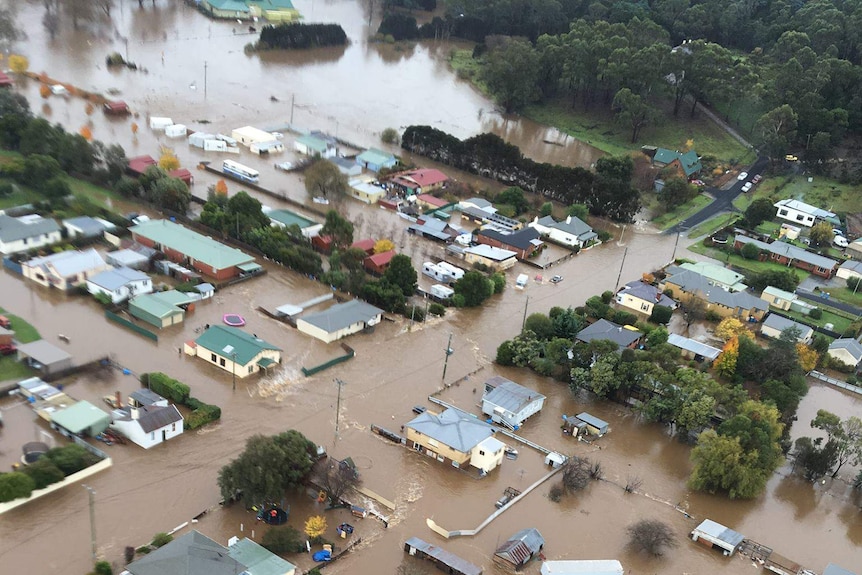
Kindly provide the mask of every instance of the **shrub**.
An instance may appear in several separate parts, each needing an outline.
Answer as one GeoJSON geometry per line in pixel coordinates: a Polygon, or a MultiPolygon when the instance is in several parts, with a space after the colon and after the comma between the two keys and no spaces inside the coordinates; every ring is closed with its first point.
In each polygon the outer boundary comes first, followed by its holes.
{"type": "Polygon", "coordinates": [[[35,483],[33,479],[24,473],[16,472],[0,474],[0,502],[8,502],[20,498],[29,497],[35,487],[35,483]]]}
{"type": "Polygon", "coordinates": [[[219,420],[222,412],[218,406],[203,403],[198,400],[194,400],[198,406],[188,417],[185,423],[185,425],[188,429],[193,430],[203,426],[211,422],[219,420]]]}
{"type": "Polygon", "coordinates": [[[721,316],[716,312],[712,310],[708,310],[705,315],[705,319],[710,322],[718,322],[721,320],[721,316]]]}
{"type": "Polygon", "coordinates": [[[810,311],[808,315],[812,319],[818,320],[822,318],[823,313],[821,309],[819,308],[815,308],[810,311]]]}
{"type": "Polygon", "coordinates": [[[454,306],[460,308],[466,306],[466,300],[464,295],[455,293],[451,298],[452,302],[454,306]]]}
{"type": "Polygon", "coordinates": [[[751,243],[745,243],[740,250],[741,255],[746,259],[750,260],[754,260],[759,258],[760,254],[760,250],[755,244],[751,243]]]}
{"type": "Polygon", "coordinates": [[[63,480],[65,476],[63,472],[52,462],[46,458],[40,458],[39,460],[23,468],[21,471],[33,479],[35,485],[35,489],[42,489],[52,484],[63,480]]]}
{"type": "Polygon", "coordinates": [[[604,243],[612,239],[612,235],[608,232],[603,230],[599,230],[597,233],[598,237],[599,240],[604,243]]]}
{"type": "Polygon", "coordinates": [[[135,550],[134,546],[126,546],[124,552],[124,558],[126,564],[130,563],[134,560],[135,554],[135,550]]]}
{"type": "Polygon", "coordinates": [[[503,273],[497,272],[491,275],[491,280],[494,285],[494,293],[497,294],[502,293],[505,287],[506,283],[506,279],[503,273]]]}
{"type": "Polygon", "coordinates": [[[608,290],[601,294],[601,301],[605,304],[610,304],[614,297],[614,293],[612,291],[608,290]]]}
{"type": "Polygon", "coordinates": [[[514,364],[514,352],[511,341],[507,340],[498,345],[495,362],[499,365],[504,366],[510,366],[514,364]]]}
{"type": "Polygon", "coordinates": [[[169,543],[173,540],[173,536],[167,533],[161,532],[156,534],[153,538],[151,545],[159,548],[169,543]]]}
{"type": "Polygon", "coordinates": [[[425,312],[424,308],[417,306],[413,305],[405,309],[403,314],[405,318],[411,319],[416,322],[425,322],[425,312]]]}
{"type": "Polygon", "coordinates": [[[381,141],[387,144],[395,145],[399,143],[399,135],[396,129],[392,128],[385,128],[381,134],[381,141]]]}
{"type": "Polygon", "coordinates": [[[98,457],[91,453],[81,446],[74,444],[52,449],[47,452],[43,457],[49,460],[67,476],[82,470],[91,465],[99,461],[98,457]]]}
{"type": "Polygon", "coordinates": [[[110,562],[104,561],[99,561],[95,563],[94,570],[95,575],[113,575],[112,567],[110,562]]]}
{"type": "Polygon", "coordinates": [[[294,527],[286,526],[275,529],[271,529],[267,531],[261,541],[261,545],[268,550],[275,554],[296,553],[304,551],[305,547],[301,540],[299,532],[294,527]]]}
{"type": "Polygon", "coordinates": [[[146,373],[141,377],[141,381],[147,384],[152,391],[173,402],[183,404],[187,401],[190,391],[189,386],[178,381],[160,372],[146,373]]]}
{"type": "Polygon", "coordinates": [[[637,321],[637,317],[635,314],[620,310],[616,310],[614,317],[614,322],[623,325],[634,325],[637,321]]]}
{"type": "Polygon", "coordinates": [[[674,311],[670,308],[665,306],[657,305],[654,306],[650,317],[650,321],[660,324],[667,324],[670,320],[674,311]]]}
{"type": "Polygon", "coordinates": [[[437,316],[445,316],[446,309],[444,305],[435,302],[429,305],[429,309],[428,310],[429,314],[437,316]]]}
{"type": "Polygon", "coordinates": [[[11,195],[15,190],[13,184],[9,182],[0,182],[0,197],[5,196],[11,195]]]}

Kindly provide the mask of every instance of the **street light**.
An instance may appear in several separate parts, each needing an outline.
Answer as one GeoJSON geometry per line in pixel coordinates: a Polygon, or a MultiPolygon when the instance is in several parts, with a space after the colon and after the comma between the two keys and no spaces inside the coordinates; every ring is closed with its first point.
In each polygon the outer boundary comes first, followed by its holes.
{"type": "Polygon", "coordinates": [[[81,484],[89,492],[89,507],[91,531],[91,552],[93,561],[96,561],[97,557],[95,520],[94,507],[94,497],[96,493],[95,489],[89,486],[81,484]]]}

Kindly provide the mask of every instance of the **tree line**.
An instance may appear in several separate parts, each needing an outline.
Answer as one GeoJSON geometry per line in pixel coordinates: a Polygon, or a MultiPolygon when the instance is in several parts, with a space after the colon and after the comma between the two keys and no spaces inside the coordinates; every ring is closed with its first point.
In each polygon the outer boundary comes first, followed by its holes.
{"type": "Polygon", "coordinates": [[[568,205],[584,203],[592,214],[628,223],[641,207],[637,193],[631,189],[633,162],[629,156],[599,158],[595,173],[580,167],[573,168],[537,162],[524,156],[518,147],[508,143],[494,134],[486,133],[463,140],[429,126],[408,126],[402,137],[402,148],[444,164],[533,192],[568,205]]]}
{"type": "Polygon", "coordinates": [[[347,44],[347,36],[343,28],[337,24],[317,24],[289,23],[275,26],[271,25],[264,26],[261,31],[259,41],[254,44],[255,50],[294,49],[305,49],[332,46],[341,46],[347,44]]]}

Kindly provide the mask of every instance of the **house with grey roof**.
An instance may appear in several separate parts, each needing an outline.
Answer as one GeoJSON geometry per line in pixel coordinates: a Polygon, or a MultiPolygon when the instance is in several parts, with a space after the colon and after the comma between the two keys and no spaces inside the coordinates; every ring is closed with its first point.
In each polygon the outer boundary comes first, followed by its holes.
{"type": "Polygon", "coordinates": [[[686,262],[677,267],[680,269],[689,270],[702,275],[716,285],[732,291],[744,291],[749,288],[744,282],[746,278],[744,275],[722,265],[712,262],[696,262],[694,263],[686,262]]]}
{"type": "Polygon", "coordinates": [[[590,226],[575,216],[568,216],[564,221],[556,221],[550,216],[546,216],[541,218],[537,217],[527,225],[537,230],[542,236],[547,238],[551,241],[569,247],[583,248],[586,245],[597,240],[598,236],[590,226]]]}
{"type": "Polygon", "coordinates": [[[768,286],[762,291],[761,298],[769,303],[769,305],[785,311],[790,309],[792,305],[799,297],[795,294],[772,286],[768,286]]]}
{"type": "Polygon", "coordinates": [[[851,338],[839,338],[830,343],[827,353],[829,356],[840,361],[849,366],[856,368],[862,361],[862,345],[858,340],[851,338]]]}
{"type": "Polygon", "coordinates": [[[102,236],[106,230],[114,230],[116,226],[106,220],[99,218],[94,218],[87,216],[81,216],[70,218],[63,220],[63,226],[66,230],[66,235],[70,238],[82,237],[87,238],[93,238],[102,236]]]}
{"type": "Polygon", "coordinates": [[[811,227],[821,221],[832,221],[836,219],[836,214],[832,212],[818,208],[801,201],[793,199],[784,199],[775,203],[774,206],[777,210],[777,217],[790,221],[796,224],[811,227]]]}
{"type": "Polygon", "coordinates": [[[722,350],[692,339],[676,334],[669,334],[667,343],[680,349],[684,358],[690,358],[696,361],[705,361],[712,362],[719,356],[722,350]]]}
{"type": "Polygon", "coordinates": [[[152,279],[146,274],[130,268],[122,267],[114,269],[108,269],[87,279],[86,285],[88,290],[92,295],[103,294],[109,297],[112,303],[116,304],[139,294],[149,293],[153,291],[152,279]]]}
{"type": "Polygon", "coordinates": [[[731,292],[716,284],[700,274],[689,270],[682,270],[665,278],[658,288],[664,292],[670,290],[674,298],[680,301],[683,307],[696,299],[705,302],[707,311],[711,311],[723,317],[733,316],[745,320],[749,318],[761,319],[769,309],[768,302],[747,292],[731,292]]]}
{"type": "Polygon", "coordinates": [[[193,530],[157,549],[126,565],[125,570],[132,575],[165,575],[169,574],[188,575],[235,575],[243,573],[247,567],[235,559],[228,553],[228,549],[197,531],[193,530]]]}
{"type": "Polygon", "coordinates": [[[579,342],[588,343],[595,340],[608,340],[612,341],[618,345],[620,349],[625,348],[635,348],[644,334],[631,326],[622,326],[604,319],[599,320],[581,330],[576,337],[579,342]]]}
{"type": "Polygon", "coordinates": [[[95,249],[91,248],[83,251],[70,250],[33,258],[22,263],[22,273],[24,277],[30,279],[43,286],[56,288],[67,291],[78,285],[85,284],[88,279],[109,268],[109,266],[95,249]]]}
{"type": "Polygon", "coordinates": [[[525,420],[542,409],[545,398],[542,394],[500,376],[494,376],[485,382],[482,403],[482,413],[487,415],[496,423],[515,429],[521,426],[525,420]]]}
{"type": "Polygon", "coordinates": [[[862,261],[850,260],[847,260],[839,266],[835,276],[846,280],[851,278],[862,279],[862,261]]]}
{"type": "Polygon", "coordinates": [[[455,239],[453,238],[458,235],[446,222],[430,216],[425,216],[418,219],[416,223],[408,226],[407,232],[427,238],[447,243],[455,239]]]}
{"type": "Polygon", "coordinates": [[[484,227],[476,232],[476,239],[478,243],[485,244],[504,249],[516,252],[519,260],[528,259],[537,253],[545,247],[544,243],[540,238],[540,233],[534,228],[525,228],[509,233],[502,232],[492,227],[484,227]]]}
{"type": "Polygon", "coordinates": [[[813,337],[815,331],[811,327],[771,312],[765,319],[761,326],[761,334],[766,337],[777,339],[781,337],[782,333],[786,330],[791,329],[795,330],[799,333],[796,338],[798,342],[805,343],[809,343],[813,337]]]}
{"type": "Polygon", "coordinates": [[[538,530],[534,528],[527,528],[517,532],[498,548],[495,552],[493,559],[495,563],[504,569],[509,570],[518,570],[528,563],[532,559],[540,554],[546,541],[538,530]]]}
{"type": "Polygon", "coordinates": [[[133,406],[135,405],[124,406],[114,410],[111,415],[112,419],[111,427],[117,430],[130,440],[145,449],[149,449],[183,433],[183,418],[175,405],[159,405],[167,401],[160,397],[161,401],[156,401],[148,405],[133,406]]]}
{"type": "Polygon", "coordinates": [[[148,254],[132,249],[121,249],[105,254],[105,258],[108,263],[115,267],[126,267],[139,270],[144,270],[149,268],[150,260],[157,252],[143,246],[138,247],[152,253],[148,254]]]}
{"type": "Polygon", "coordinates": [[[720,524],[708,519],[706,519],[694,529],[691,534],[692,540],[696,542],[702,542],[715,548],[716,547],[723,551],[725,555],[729,556],[733,555],[742,543],[744,539],[743,535],[720,524]]]}
{"type": "Polygon", "coordinates": [[[308,314],[297,319],[296,326],[299,331],[325,342],[329,343],[374,326],[381,322],[384,311],[359,299],[334,305],[324,311],[308,314]]]}
{"type": "Polygon", "coordinates": [[[61,228],[55,220],[42,217],[34,214],[17,217],[13,217],[5,214],[0,214],[0,254],[10,254],[39,248],[61,241],[62,235],[61,228]]]}
{"type": "Polygon", "coordinates": [[[440,462],[458,468],[474,467],[486,474],[502,463],[506,445],[494,436],[495,431],[492,426],[473,415],[454,408],[449,408],[439,414],[427,411],[419,415],[405,425],[408,446],[418,452],[436,459],[440,462]]]}
{"type": "Polygon", "coordinates": [[[678,305],[677,302],[660,291],[657,287],[642,281],[633,281],[628,283],[616,293],[615,300],[617,304],[647,315],[651,315],[655,306],[663,306],[672,309],[676,309],[678,305]]]}
{"type": "Polygon", "coordinates": [[[824,278],[832,278],[838,266],[838,262],[830,258],[813,253],[794,245],[780,240],[768,243],[740,234],[735,237],[734,247],[739,250],[746,244],[752,244],[758,247],[762,253],[760,257],[761,261],[768,260],[786,266],[793,266],[824,278]]]}

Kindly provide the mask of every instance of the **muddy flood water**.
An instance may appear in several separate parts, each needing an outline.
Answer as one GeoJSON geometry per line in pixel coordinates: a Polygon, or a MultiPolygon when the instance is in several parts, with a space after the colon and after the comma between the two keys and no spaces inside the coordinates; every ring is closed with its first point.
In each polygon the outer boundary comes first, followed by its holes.
{"type": "MultiPolygon", "coordinates": [[[[107,355],[126,370],[64,381],[68,394],[102,405],[101,397],[120,391],[124,397],[139,386],[135,374],[160,370],[191,385],[193,395],[222,407],[222,422],[146,451],[133,445],[106,447],[115,465],[87,481],[95,488],[98,553],[119,566],[125,545],[139,545],[213,507],[195,527],[220,542],[241,534],[260,540],[264,527],[238,505],[221,511],[216,480],[218,469],[238,454],[249,436],[296,428],[340,459],[349,456],[357,463],[365,487],[396,503],[393,510],[367,499],[361,503],[389,517],[388,529],[372,517],[352,520],[362,541],[351,554],[326,568],[331,573],[393,573],[404,558],[403,542],[413,535],[439,545],[493,572],[492,551],[518,529],[536,526],[546,538],[545,555],[550,559],[619,558],[628,573],[735,574],[756,572],[750,561],[706,550],[684,539],[700,519],[712,518],[819,572],[831,561],[852,569],[862,565],[862,522],[858,500],[845,482],[856,470],[844,468],[838,480],[815,486],[789,475],[789,466],[776,473],[763,496],[753,501],[732,501],[687,490],[690,448],[668,436],[664,427],[642,423],[626,408],[573,395],[565,386],[527,371],[497,368],[492,362],[498,343],[518,333],[524,313],[582,304],[588,297],[637,278],[679,256],[703,259],[643,225],[615,228],[615,240],[551,268],[565,279],[559,284],[531,282],[525,291],[513,289],[516,274],[537,272],[521,264],[508,272],[508,288],[480,310],[452,310],[443,318],[412,326],[408,320],[382,323],[373,333],[349,337],[357,357],[309,378],[300,370],[341,354],[340,346],[322,344],[262,315],[256,309],[301,302],[327,292],[327,287],[269,264],[266,275],[221,291],[179,325],[161,331],[157,344],[107,321],[94,301],[41,289],[4,270],[0,274],[1,306],[31,322],[46,339],[67,347],[77,364],[107,355]],[[425,525],[429,518],[447,530],[473,529],[489,515],[505,487],[524,488],[546,473],[540,454],[519,446],[520,455],[480,481],[371,434],[372,423],[397,431],[432,394],[476,414],[483,381],[497,373],[546,394],[544,410],[530,420],[520,433],[543,446],[602,462],[606,479],[557,504],[546,498],[550,483],[545,483],[474,537],[443,540],[425,525]],[[206,323],[216,323],[228,312],[244,314],[251,332],[284,348],[283,363],[271,377],[238,379],[234,392],[231,375],[176,351],[206,323]],[[662,559],[650,559],[626,549],[626,525],[644,517],[670,522],[680,543],[662,559]],[[560,416],[586,410],[610,422],[612,431],[596,444],[576,443],[559,433],[560,416]],[[644,480],[639,494],[626,494],[622,488],[633,475],[644,480]],[[444,351],[451,333],[453,353],[443,382],[444,351]],[[336,377],[344,382],[338,417],[336,377]]],[[[295,2],[308,21],[341,22],[353,42],[346,49],[290,55],[244,55],[245,25],[211,22],[183,3],[116,1],[113,24],[74,32],[67,25],[52,43],[40,26],[31,26],[22,47],[34,70],[102,92],[113,89],[141,115],[136,119],[108,120],[98,112],[88,119],[81,100],[53,98],[41,105],[35,81],[19,86],[37,112],[74,130],[91,121],[95,138],[124,145],[128,155],[158,155],[158,144],[171,145],[188,168],[202,159],[220,160],[148,130],[147,114],[169,116],[196,129],[223,133],[245,124],[274,128],[290,121],[292,99],[295,125],[326,130],[362,145],[377,145],[381,129],[425,123],[463,137],[490,130],[499,133],[538,160],[588,166],[599,154],[591,147],[570,142],[566,147],[544,144],[544,139],[560,140],[553,130],[519,119],[501,119],[487,99],[452,74],[445,61],[451,43],[422,43],[408,48],[369,44],[369,7],[363,2],[295,2]],[[128,57],[149,72],[106,71],[104,55],[125,49],[128,37],[128,57]],[[132,120],[142,127],[136,137],[130,130],[132,120]]],[[[85,573],[91,568],[88,499],[86,490],[72,486],[0,516],[0,573],[85,573]]],[[[344,206],[357,226],[357,236],[391,237],[416,263],[444,253],[438,245],[404,233],[405,223],[393,214],[348,201],[344,206]]],[[[0,402],[7,428],[0,434],[0,465],[7,470],[25,442],[52,436],[23,402],[13,396],[0,402]]],[[[791,435],[812,435],[808,423],[820,407],[845,416],[862,413],[862,398],[812,382],[791,435]]],[[[261,170],[261,184],[300,202],[308,201],[299,177],[274,172],[272,161],[244,153],[238,159],[261,170]]],[[[307,493],[289,494],[290,524],[300,529],[308,515],[324,512],[307,493]]],[[[22,4],[18,22],[40,22],[41,2],[22,4]]],[[[334,526],[348,518],[343,510],[325,512],[334,539],[334,526]]],[[[196,196],[217,179],[197,170],[196,196]]],[[[289,557],[304,570],[312,566],[308,556],[289,557]]],[[[280,201],[254,193],[263,203],[282,208],[280,201]]],[[[275,161],[295,158],[289,151],[275,161]]],[[[525,572],[539,573],[535,562],[525,572]]]]}

